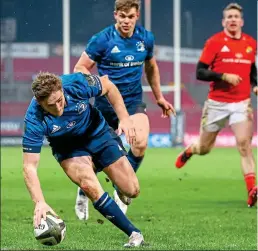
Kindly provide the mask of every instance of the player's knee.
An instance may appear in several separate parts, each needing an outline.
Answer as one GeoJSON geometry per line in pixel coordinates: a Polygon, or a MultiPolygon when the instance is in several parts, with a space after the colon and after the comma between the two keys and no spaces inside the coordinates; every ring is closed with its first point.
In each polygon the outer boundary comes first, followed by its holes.
{"type": "Polygon", "coordinates": [[[128,190],[126,195],[131,198],[135,198],[138,197],[138,196],[140,192],[140,188],[138,180],[136,180],[132,182],[129,190],[128,190]]]}
{"type": "Polygon", "coordinates": [[[140,139],[136,139],[135,145],[132,147],[139,152],[141,152],[143,155],[144,153],[147,148],[147,140],[142,138],[138,138],[140,139]]]}
{"type": "Polygon", "coordinates": [[[140,187],[138,186],[139,187],[135,186],[130,190],[130,194],[129,192],[128,197],[133,198],[139,197],[138,196],[140,193],[140,187]]]}

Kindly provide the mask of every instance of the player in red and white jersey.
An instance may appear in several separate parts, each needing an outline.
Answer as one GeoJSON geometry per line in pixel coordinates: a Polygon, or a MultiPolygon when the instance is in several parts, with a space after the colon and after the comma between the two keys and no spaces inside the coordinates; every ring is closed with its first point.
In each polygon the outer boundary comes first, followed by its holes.
{"type": "Polygon", "coordinates": [[[253,131],[253,114],[250,99],[251,91],[257,95],[258,90],[257,83],[257,69],[255,64],[256,48],[256,40],[241,31],[244,23],[243,16],[242,7],[235,3],[231,3],[224,9],[222,23],[224,30],[214,35],[208,39],[206,43],[196,69],[197,79],[210,82],[210,90],[206,101],[203,110],[199,140],[189,146],[178,156],[175,164],[177,168],[181,168],[194,154],[203,155],[208,154],[214,145],[217,135],[227,122],[234,133],[236,140],[236,144],[241,157],[241,165],[248,193],[248,198],[247,203],[249,207],[254,206],[257,200],[257,192],[255,168],[255,162],[252,151],[251,142],[253,131]]]}

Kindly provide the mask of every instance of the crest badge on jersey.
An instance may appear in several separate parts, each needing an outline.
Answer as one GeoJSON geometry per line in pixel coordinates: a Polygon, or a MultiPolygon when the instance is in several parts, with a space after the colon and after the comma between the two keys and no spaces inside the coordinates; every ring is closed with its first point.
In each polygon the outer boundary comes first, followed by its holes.
{"type": "Polygon", "coordinates": [[[76,107],[77,108],[78,114],[80,114],[84,112],[87,108],[87,104],[84,102],[79,102],[76,107]]]}
{"type": "Polygon", "coordinates": [[[143,52],[144,50],[145,52],[145,46],[143,41],[140,41],[136,43],[137,51],[143,52]]]}
{"type": "Polygon", "coordinates": [[[253,50],[254,49],[250,46],[249,45],[246,49],[246,53],[251,53],[253,50]]]}

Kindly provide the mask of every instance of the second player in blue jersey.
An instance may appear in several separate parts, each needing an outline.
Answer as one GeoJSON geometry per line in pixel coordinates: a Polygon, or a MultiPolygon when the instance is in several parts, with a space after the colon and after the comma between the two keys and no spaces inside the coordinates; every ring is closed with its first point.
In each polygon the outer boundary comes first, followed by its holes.
{"type": "MultiPolygon", "coordinates": [[[[146,112],[146,105],[143,101],[143,93],[141,80],[144,69],[149,84],[155,97],[157,103],[162,109],[162,117],[168,117],[174,110],[171,104],[165,100],[161,91],[159,70],[153,53],[154,47],[154,36],[152,32],[148,31],[143,27],[136,24],[140,14],[140,8],[141,2],[138,0],[115,0],[115,6],[114,17],[116,22],[93,36],[88,42],[85,50],[82,54],[76,65],[74,70],[77,72],[89,73],[95,64],[96,65],[100,76],[107,75],[118,88],[123,98],[130,117],[133,121],[136,129],[136,144],[132,146],[128,153],[128,159],[136,173],[144,157],[144,154],[147,147],[149,132],[149,121],[146,112]]],[[[110,126],[116,129],[118,126],[118,120],[111,106],[105,97],[97,97],[95,101],[95,106],[100,110],[110,126]]],[[[87,211],[86,200],[82,193],[79,192],[77,199],[77,205],[85,205],[85,208],[75,207],[77,216],[81,219],[86,219],[82,212],[87,211]]],[[[125,213],[127,208],[119,199],[118,190],[114,192],[115,200],[125,213]]]]}

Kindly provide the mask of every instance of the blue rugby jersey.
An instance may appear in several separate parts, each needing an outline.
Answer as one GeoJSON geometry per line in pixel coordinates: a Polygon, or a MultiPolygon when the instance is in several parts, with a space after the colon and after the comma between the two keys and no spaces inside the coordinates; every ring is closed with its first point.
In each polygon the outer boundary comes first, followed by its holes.
{"type": "MultiPolygon", "coordinates": [[[[153,34],[145,29],[141,26],[136,26],[133,35],[129,38],[122,37],[115,27],[115,25],[111,25],[92,37],[89,41],[85,50],[90,58],[97,63],[98,72],[100,76],[108,75],[110,80],[117,86],[123,97],[126,105],[133,103],[133,102],[142,100],[142,91],[141,80],[144,61],[153,58],[154,38],[153,34]]],[[[97,97],[95,105],[102,110],[112,109],[105,97],[97,97]]]]}
{"type": "Polygon", "coordinates": [[[25,129],[23,137],[23,152],[39,153],[43,142],[44,136],[46,136],[50,144],[57,142],[62,143],[63,140],[73,140],[74,137],[80,137],[87,134],[87,129],[90,128],[91,135],[98,133],[105,125],[105,120],[101,113],[91,106],[89,102],[89,98],[100,96],[102,92],[102,86],[98,77],[94,75],[85,75],[81,73],[70,74],[61,76],[64,94],[66,102],[62,116],[56,117],[44,111],[38,103],[35,98],[33,98],[27,110],[24,121],[25,123],[25,129]]]}

